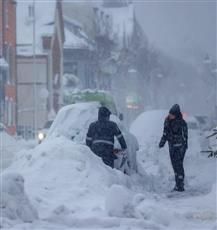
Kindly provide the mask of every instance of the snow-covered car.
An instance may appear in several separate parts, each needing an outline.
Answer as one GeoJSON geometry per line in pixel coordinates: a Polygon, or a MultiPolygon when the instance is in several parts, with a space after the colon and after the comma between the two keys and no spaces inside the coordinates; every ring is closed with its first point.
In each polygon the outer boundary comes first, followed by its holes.
{"type": "MultiPolygon", "coordinates": [[[[96,102],[91,102],[87,103],[78,103],[66,106],[63,107],[58,113],[56,117],[47,134],[48,139],[59,136],[63,136],[76,142],[80,144],[85,144],[86,136],[89,126],[93,122],[97,120],[98,116],[98,108],[100,107],[100,103],[96,102]]],[[[138,143],[135,136],[128,131],[127,130],[116,115],[111,115],[111,120],[117,123],[122,131],[127,143],[128,149],[128,159],[130,167],[130,171],[136,171],[137,167],[136,162],[136,152],[138,149],[138,143]]],[[[121,155],[115,163],[117,169],[120,165],[120,161],[123,159],[121,155]]],[[[119,148],[119,144],[115,140],[115,148],[119,148]]]]}
{"type": "Polygon", "coordinates": [[[145,145],[154,141],[154,142],[158,142],[160,139],[162,135],[163,131],[163,127],[164,121],[168,113],[168,110],[151,110],[143,113],[139,115],[131,125],[130,130],[137,138],[139,142],[140,145],[145,145]]]}
{"type": "Polygon", "coordinates": [[[37,136],[38,142],[39,144],[45,139],[49,129],[51,126],[53,122],[53,120],[48,120],[44,125],[43,129],[39,130],[37,136]]]}
{"type": "Polygon", "coordinates": [[[76,103],[93,102],[97,102],[107,107],[112,113],[113,114],[117,115],[117,109],[115,101],[111,93],[107,91],[101,90],[93,90],[88,89],[84,90],[80,90],[77,92],[72,93],[68,92],[65,96],[64,94],[64,104],[67,105],[76,103]]]}

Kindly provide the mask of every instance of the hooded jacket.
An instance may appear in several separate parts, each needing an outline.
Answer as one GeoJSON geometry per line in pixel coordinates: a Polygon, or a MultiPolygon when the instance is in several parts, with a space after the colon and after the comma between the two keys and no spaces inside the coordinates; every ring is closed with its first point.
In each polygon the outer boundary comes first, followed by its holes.
{"type": "Polygon", "coordinates": [[[188,147],[188,129],[187,124],[183,118],[180,109],[179,105],[175,104],[170,110],[169,113],[174,115],[177,117],[176,118],[171,120],[167,117],[165,120],[164,124],[164,128],[163,135],[160,142],[159,146],[162,147],[165,145],[166,141],[168,141],[169,145],[170,148],[177,147],[184,147],[186,150],[188,147]]]}
{"type": "Polygon", "coordinates": [[[122,149],[126,149],[127,147],[126,143],[122,134],[116,123],[109,120],[111,113],[106,107],[100,107],[98,114],[98,121],[91,123],[89,127],[86,139],[86,144],[91,148],[95,145],[103,145],[111,147],[111,149],[113,149],[114,143],[114,137],[116,136],[120,144],[122,149]]]}

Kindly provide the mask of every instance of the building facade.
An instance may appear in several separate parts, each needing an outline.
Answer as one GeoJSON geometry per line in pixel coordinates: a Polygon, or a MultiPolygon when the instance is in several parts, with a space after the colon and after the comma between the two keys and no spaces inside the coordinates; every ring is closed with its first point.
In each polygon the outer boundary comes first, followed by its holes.
{"type": "Polygon", "coordinates": [[[16,99],[17,101],[16,92],[17,69],[16,66],[16,2],[13,0],[2,0],[0,3],[0,63],[0,80],[1,84],[0,103],[0,117],[1,121],[6,127],[8,133],[12,135],[16,134],[17,112],[17,108],[16,99]]]}
{"type": "Polygon", "coordinates": [[[87,89],[91,89],[96,88],[96,82],[94,78],[94,67],[95,59],[94,61],[95,54],[94,49],[94,45],[92,41],[88,36],[83,29],[83,27],[77,20],[64,16],[65,41],[64,46],[64,74],[69,74],[73,75],[79,79],[79,84],[82,88],[87,89]]]}
{"type": "Polygon", "coordinates": [[[61,1],[57,0],[50,2],[44,2],[36,1],[34,6],[32,2],[18,2],[17,26],[19,30],[18,32],[17,45],[18,80],[18,121],[19,133],[24,136],[30,134],[30,137],[35,135],[37,130],[44,127],[43,126],[47,120],[54,119],[54,117],[62,105],[62,87],[63,65],[63,50],[64,36],[61,1]]]}

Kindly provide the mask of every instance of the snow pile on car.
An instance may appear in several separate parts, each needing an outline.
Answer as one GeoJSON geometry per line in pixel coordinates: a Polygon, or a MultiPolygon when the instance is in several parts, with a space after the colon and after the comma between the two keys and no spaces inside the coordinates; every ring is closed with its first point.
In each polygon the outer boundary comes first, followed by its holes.
{"type": "Polygon", "coordinates": [[[166,110],[152,110],[154,111],[149,111],[145,112],[138,116],[136,120],[133,122],[130,128],[131,132],[137,137],[140,144],[141,145],[148,142],[153,142],[153,140],[154,138],[154,141],[158,141],[162,135],[163,129],[164,121],[168,113],[168,111],[166,110]]]}
{"type": "Polygon", "coordinates": [[[90,123],[96,120],[98,116],[97,117],[98,111],[98,107],[100,106],[98,102],[92,102],[90,103],[81,103],[65,106],[58,112],[57,116],[48,132],[47,137],[50,138],[61,136],[68,137],[66,138],[71,139],[79,143],[84,143],[85,137],[86,139],[86,134],[90,123]]]}
{"type": "MultiPolygon", "coordinates": [[[[8,226],[8,228],[11,224],[10,221],[16,221],[31,222],[37,219],[38,219],[38,214],[36,210],[32,205],[29,200],[25,192],[24,185],[24,179],[20,174],[10,173],[2,173],[1,176],[0,204],[0,208],[1,216],[3,219],[0,224],[8,226]]],[[[0,229],[2,227],[4,227],[0,225],[0,229]]]]}

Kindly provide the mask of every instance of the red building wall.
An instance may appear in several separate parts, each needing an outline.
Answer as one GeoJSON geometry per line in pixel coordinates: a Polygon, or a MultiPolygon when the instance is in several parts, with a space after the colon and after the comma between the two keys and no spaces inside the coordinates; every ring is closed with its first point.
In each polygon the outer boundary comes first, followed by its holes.
{"type": "Polygon", "coordinates": [[[16,99],[16,75],[17,71],[16,64],[16,4],[14,0],[1,0],[0,9],[1,19],[0,28],[2,32],[2,36],[3,56],[9,65],[9,67],[6,73],[5,88],[4,86],[5,92],[5,105],[4,122],[7,128],[8,133],[12,135],[16,134],[16,122],[17,118],[16,99]]]}
{"type": "Polygon", "coordinates": [[[0,56],[2,56],[3,46],[3,1],[0,1],[0,56]]]}

